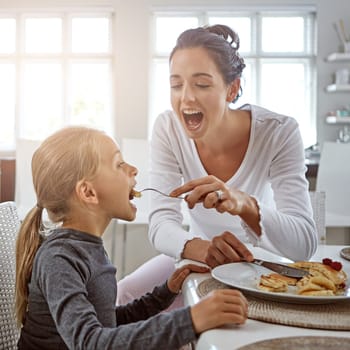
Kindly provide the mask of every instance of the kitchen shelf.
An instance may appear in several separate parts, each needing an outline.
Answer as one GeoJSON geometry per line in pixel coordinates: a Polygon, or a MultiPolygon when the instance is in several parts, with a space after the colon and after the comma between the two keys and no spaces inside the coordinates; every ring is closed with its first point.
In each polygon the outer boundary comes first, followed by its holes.
{"type": "MultiPolygon", "coordinates": [[[[350,52],[336,52],[329,54],[326,58],[325,62],[343,62],[347,61],[350,62],[350,52]]],[[[350,116],[343,116],[327,115],[324,121],[328,124],[350,124],[350,116]]],[[[350,84],[331,84],[325,87],[325,91],[330,93],[339,92],[350,92],[350,84]]]]}
{"type": "Polygon", "coordinates": [[[332,53],[328,55],[326,60],[329,62],[344,61],[350,61],[350,52],[342,53],[336,52],[338,53],[332,53]]]}
{"type": "Polygon", "coordinates": [[[326,119],[326,123],[331,124],[345,124],[350,123],[350,117],[343,117],[331,116],[327,116],[326,119]]]}
{"type": "Polygon", "coordinates": [[[329,92],[345,92],[350,91],[350,84],[342,84],[344,85],[336,84],[331,84],[326,87],[326,91],[329,92]]]}

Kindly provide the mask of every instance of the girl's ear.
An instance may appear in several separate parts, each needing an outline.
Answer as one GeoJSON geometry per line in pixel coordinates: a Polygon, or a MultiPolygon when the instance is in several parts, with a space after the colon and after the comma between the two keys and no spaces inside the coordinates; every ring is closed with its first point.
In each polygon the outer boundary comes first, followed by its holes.
{"type": "Polygon", "coordinates": [[[240,78],[236,78],[229,86],[226,99],[227,102],[232,102],[236,97],[239,92],[240,86],[240,78]]]}
{"type": "Polygon", "coordinates": [[[96,204],[98,203],[98,199],[97,194],[92,183],[86,180],[80,180],[76,185],[76,193],[79,199],[84,202],[88,204],[92,204],[90,203],[96,204]]]}

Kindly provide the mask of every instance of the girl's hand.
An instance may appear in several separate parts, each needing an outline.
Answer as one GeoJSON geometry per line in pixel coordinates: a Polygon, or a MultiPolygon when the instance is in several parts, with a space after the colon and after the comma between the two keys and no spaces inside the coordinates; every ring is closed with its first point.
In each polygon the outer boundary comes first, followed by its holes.
{"type": "Polygon", "coordinates": [[[190,273],[194,272],[201,273],[205,273],[210,271],[208,267],[201,266],[193,264],[189,264],[181,267],[176,270],[175,271],[170,277],[167,282],[168,287],[171,292],[174,293],[179,293],[180,290],[185,279],[190,273]]]}
{"type": "Polygon", "coordinates": [[[248,303],[245,297],[240,291],[232,289],[219,289],[212,292],[195,305],[191,307],[191,313],[194,330],[198,334],[210,329],[215,328],[227,324],[243,324],[246,322],[248,315],[248,303]]]}

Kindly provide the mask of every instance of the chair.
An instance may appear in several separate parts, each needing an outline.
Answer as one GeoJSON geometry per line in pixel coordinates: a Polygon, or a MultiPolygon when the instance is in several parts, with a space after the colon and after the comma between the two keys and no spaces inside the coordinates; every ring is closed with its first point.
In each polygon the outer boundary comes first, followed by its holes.
{"type": "Polygon", "coordinates": [[[325,215],[325,192],[311,191],[309,192],[311,204],[313,211],[313,216],[316,226],[318,237],[318,243],[321,244],[326,244],[326,238],[325,215]]]}
{"type": "Polygon", "coordinates": [[[16,171],[15,194],[15,200],[18,212],[20,219],[23,219],[29,211],[31,209],[35,206],[36,202],[36,197],[33,185],[32,179],[31,166],[31,162],[33,154],[40,144],[40,141],[27,139],[16,139],[16,171]]]}
{"type": "Polygon", "coordinates": [[[325,206],[326,214],[325,227],[350,227],[350,188],[349,184],[350,176],[350,143],[324,142],[321,153],[319,166],[316,183],[316,191],[321,192],[325,192],[325,206]]]}
{"type": "Polygon", "coordinates": [[[13,202],[4,202],[0,204],[0,349],[4,349],[8,350],[17,349],[17,342],[19,334],[19,330],[16,323],[14,309],[15,281],[15,244],[16,238],[19,228],[20,222],[15,203],[13,202]]]}

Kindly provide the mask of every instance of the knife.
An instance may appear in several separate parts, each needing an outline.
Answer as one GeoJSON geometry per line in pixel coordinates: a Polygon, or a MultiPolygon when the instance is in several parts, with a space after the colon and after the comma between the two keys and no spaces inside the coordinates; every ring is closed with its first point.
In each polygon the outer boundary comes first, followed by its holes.
{"type": "Polygon", "coordinates": [[[301,278],[309,274],[309,272],[305,270],[298,268],[291,267],[287,265],[282,264],[258,259],[255,259],[251,262],[257,265],[262,266],[273,271],[278,273],[282,275],[294,278],[301,278]]]}

